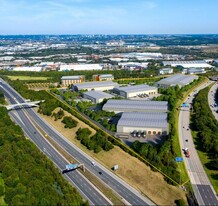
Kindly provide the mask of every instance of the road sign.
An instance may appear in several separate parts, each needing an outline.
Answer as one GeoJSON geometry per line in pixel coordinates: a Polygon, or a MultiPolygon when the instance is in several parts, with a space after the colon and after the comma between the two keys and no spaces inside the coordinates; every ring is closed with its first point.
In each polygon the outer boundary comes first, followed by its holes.
{"type": "Polygon", "coordinates": [[[183,162],[183,158],[181,157],[177,157],[175,158],[176,162],[183,162]]]}

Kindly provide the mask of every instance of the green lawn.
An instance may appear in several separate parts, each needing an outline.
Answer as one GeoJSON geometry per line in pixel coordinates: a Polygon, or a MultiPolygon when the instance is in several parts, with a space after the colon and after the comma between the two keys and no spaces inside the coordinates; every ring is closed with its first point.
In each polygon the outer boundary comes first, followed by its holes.
{"type": "Polygon", "coordinates": [[[18,80],[16,79],[23,80],[47,80],[51,78],[49,77],[41,77],[27,76],[7,76],[9,79],[14,80],[18,80]]]}

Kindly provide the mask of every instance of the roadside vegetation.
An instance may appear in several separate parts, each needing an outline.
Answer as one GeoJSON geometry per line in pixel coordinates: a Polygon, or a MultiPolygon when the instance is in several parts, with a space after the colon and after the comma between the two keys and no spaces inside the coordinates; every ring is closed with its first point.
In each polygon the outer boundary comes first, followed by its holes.
{"type": "Polygon", "coordinates": [[[76,133],[76,138],[81,141],[81,145],[82,144],[88,148],[89,150],[93,150],[95,153],[99,153],[103,148],[104,151],[108,151],[114,148],[113,144],[110,143],[104,136],[101,131],[97,131],[95,135],[94,135],[89,138],[89,136],[91,133],[91,131],[90,130],[85,128],[83,129],[79,128],[76,133]]]}
{"type": "MultiPolygon", "coordinates": [[[[200,158],[205,168],[210,180],[214,187],[217,194],[218,194],[218,123],[214,116],[213,115],[209,106],[207,102],[208,102],[208,94],[210,87],[207,87],[199,92],[194,100],[193,108],[194,110],[192,114],[192,123],[193,121],[192,127],[195,132],[196,130],[196,134],[195,141],[196,147],[199,153],[200,158]]],[[[216,96],[217,94],[218,92],[216,92],[216,96]]]]}
{"type": "Polygon", "coordinates": [[[33,80],[31,81],[43,80],[47,80],[51,79],[47,77],[38,76],[40,77],[32,76],[6,76],[11,80],[23,80],[21,81],[25,80],[29,81],[33,80]]]}
{"type": "Polygon", "coordinates": [[[0,123],[0,171],[1,177],[4,181],[4,185],[0,184],[1,196],[3,195],[5,202],[9,205],[85,205],[81,197],[78,193],[60,174],[51,161],[42,154],[33,143],[25,138],[20,127],[15,125],[11,120],[7,113],[6,109],[0,106],[0,114],[1,118],[0,123]]]}

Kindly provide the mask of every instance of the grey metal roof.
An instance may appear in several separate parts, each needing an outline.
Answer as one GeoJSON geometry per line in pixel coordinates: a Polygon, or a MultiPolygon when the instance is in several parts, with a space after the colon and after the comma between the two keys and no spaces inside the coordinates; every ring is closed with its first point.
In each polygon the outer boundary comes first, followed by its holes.
{"type": "Polygon", "coordinates": [[[207,62],[203,60],[196,60],[194,61],[163,61],[163,64],[169,64],[167,65],[174,64],[178,64],[176,65],[183,64],[204,64],[207,62]]]}
{"type": "Polygon", "coordinates": [[[161,128],[167,128],[168,126],[167,117],[167,113],[151,112],[129,112],[124,112],[118,122],[117,126],[121,126],[140,127],[144,127],[161,128]]]}
{"type": "Polygon", "coordinates": [[[60,80],[80,80],[82,76],[64,76],[60,78],[62,79],[60,80]]]}
{"type": "Polygon", "coordinates": [[[107,110],[122,111],[135,111],[152,110],[163,111],[167,112],[168,110],[168,102],[166,101],[155,101],[137,100],[108,100],[106,104],[103,106],[103,110],[107,110]]]}
{"type": "Polygon", "coordinates": [[[115,77],[111,74],[100,74],[99,76],[103,78],[112,78],[115,77]]]}
{"type": "Polygon", "coordinates": [[[195,79],[199,79],[198,78],[197,76],[192,76],[194,75],[190,76],[181,74],[175,74],[177,75],[173,75],[167,78],[161,80],[156,83],[160,84],[173,85],[186,85],[190,83],[195,79]]]}
{"type": "Polygon", "coordinates": [[[84,94],[93,98],[97,99],[106,98],[110,98],[115,97],[113,95],[100,91],[86,91],[88,92],[84,92],[84,94]]]}
{"type": "Polygon", "coordinates": [[[156,87],[152,87],[148,85],[142,84],[140,85],[130,86],[122,87],[115,88],[119,90],[119,91],[123,91],[127,93],[136,92],[147,91],[157,89],[156,87]]]}
{"type": "Polygon", "coordinates": [[[101,87],[114,86],[118,86],[118,84],[112,81],[98,81],[96,82],[86,82],[74,84],[73,85],[77,87],[79,90],[89,88],[96,88],[101,87]]]}

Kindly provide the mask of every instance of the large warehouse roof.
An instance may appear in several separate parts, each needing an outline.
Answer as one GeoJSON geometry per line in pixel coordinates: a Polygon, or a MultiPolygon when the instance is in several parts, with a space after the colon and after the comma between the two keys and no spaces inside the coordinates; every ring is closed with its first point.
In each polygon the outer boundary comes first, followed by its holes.
{"type": "Polygon", "coordinates": [[[146,91],[157,89],[156,87],[152,87],[144,84],[140,85],[130,86],[122,87],[115,88],[121,91],[123,91],[127,93],[135,92],[146,91]]]}
{"type": "Polygon", "coordinates": [[[96,99],[109,98],[115,97],[114,96],[105,92],[99,91],[89,91],[82,93],[96,99]]]}
{"type": "Polygon", "coordinates": [[[79,76],[63,76],[62,75],[61,80],[80,80],[82,76],[81,75],[79,76]]]}
{"type": "Polygon", "coordinates": [[[106,104],[103,106],[103,110],[108,110],[121,111],[119,112],[126,111],[145,111],[154,110],[159,111],[163,111],[167,112],[168,110],[168,102],[166,101],[155,101],[137,100],[108,100],[106,104]]]}
{"type": "Polygon", "coordinates": [[[165,84],[170,86],[171,85],[179,85],[184,86],[190,83],[195,79],[199,79],[198,78],[197,76],[190,76],[181,74],[178,74],[171,76],[167,78],[161,80],[156,83],[159,84],[165,84]]]}
{"type": "Polygon", "coordinates": [[[99,64],[67,64],[63,65],[60,65],[60,70],[58,71],[73,70],[75,71],[80,70],[102,70],[102,66],[99,64]]]}
{"type": "Polygon", "coordinates": [[[185,68],[194,67],[203,67],[201,68],[207,67],[205,68],[209,67],[210,68],[214,66],[212,66],[203,60],[197,60],[195,61],[163,61],[164,66],[168,65],[175,66],[181,66],[185,68]]]}
{"type": "Polygon", "coordinates": [[[114,86],[118,86],[118,84],[112,81],[98,81],[94,82],[87,82],[72,84],[75,86],[80,90],[88,88],[96,88],[101,87],[114,86]]]}
{"type": "Polygon", "coordinates": [[[125,126],[136,127],[140,127],[163,128],[167,128],[168,126],[167,117],[167,113],[151,112],[144,113],[142,112],[124,112],[121,117],[117,125],[118,126],[125,126]]]}

